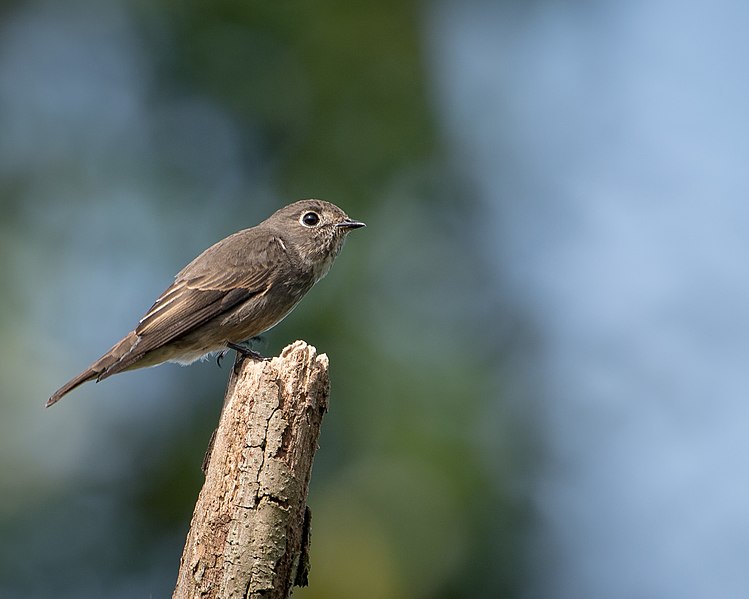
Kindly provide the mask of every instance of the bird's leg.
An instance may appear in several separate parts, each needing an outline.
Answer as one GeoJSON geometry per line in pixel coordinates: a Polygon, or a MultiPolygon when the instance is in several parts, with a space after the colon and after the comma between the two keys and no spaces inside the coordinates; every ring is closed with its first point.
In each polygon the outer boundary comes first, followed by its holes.
{"type": "Polygon", "coordinates": [[[229,349],[232,349],[244,358],[251,358],[254,360],[271,360],[260,354],[253,349],[239,343],[233,343],[227,340],[226,345],[229,349]]]}
{"type": "Polygon", "coordinates": [[[263,356],[245,345],[240,344],[236,344],[232,342],[227,342],[227,347],[234,350],[238,353],[244,358],[251,358],[257,361],[270,359],[263,356]]]}
{"type": "Polygon", "coordinates": [[[241,357],[241,359],[236,361],[234,367],[235,375],[239,371],[242,361],[248,357],[256,361],[266,361],[270,359],[263,356],[245,345],[240,344],[236,344],[232,342],[227,342],[227,345],[230,349],[234,349],[241,357]]]}
{"type": "Polygon", "coordinates": [[[218,367],[221,368],[221,364],[224,357],[228,350],[224,350],[220,352],[219,352],[217,356],[216,361],[218,367]]]}

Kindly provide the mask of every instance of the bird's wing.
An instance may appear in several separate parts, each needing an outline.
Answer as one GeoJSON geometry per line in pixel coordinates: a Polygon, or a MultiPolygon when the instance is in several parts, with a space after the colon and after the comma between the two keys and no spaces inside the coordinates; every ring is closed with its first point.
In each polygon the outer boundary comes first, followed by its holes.
{"type": "Polygon", "coordinates": [[[210,248],[178,274],[174,282],[156,301],[140,321],[135,331],[140,338],[136,351],[139,356],[164,345],[193,330],[254,296],[266,293],[273,284],[279,262],[287,259],[283,247],[274,236],[254,236],[249,247],[233,236],[210,248]]]}

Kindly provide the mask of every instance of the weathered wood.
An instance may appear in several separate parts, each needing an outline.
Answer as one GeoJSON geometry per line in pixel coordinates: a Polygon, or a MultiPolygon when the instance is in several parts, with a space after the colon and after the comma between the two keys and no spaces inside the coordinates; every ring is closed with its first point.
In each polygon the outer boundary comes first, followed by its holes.
{"type": "Polygon", "coordinates": [[[231,376],[218,428],[207,457],[206,480],[198,498],[181,561],[174,599],[214,598],[287,598],[293,585],[305,582],[308,565],[309,517],[305,517],[308,485],[323,415],[327,408],[329,391],[328,358],[302,341],[297,341],[284,349],[280,356],[268,361],[244,360],[231,376]]]}

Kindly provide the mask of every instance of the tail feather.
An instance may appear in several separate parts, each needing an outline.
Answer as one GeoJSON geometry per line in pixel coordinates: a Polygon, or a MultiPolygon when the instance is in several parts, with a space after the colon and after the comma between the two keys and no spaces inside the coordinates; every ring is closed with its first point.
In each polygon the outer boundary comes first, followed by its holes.
{"type": "Polygon", "coordinates": [[[49,407],[57,402],[68,393],[89,380],[99,380],[130,368],[142,358],[143,354],[135,354],[134,349],[139,340],[138,336],[132,331],[87,369],[64,385],[53,394],[46,403],[44,407],[49,407]]]}
{"type": "Polygon", "coordinates": [[[44,406],[49,407],[53,405],[65,395],[74,389],[86,382],[97,378],[98,373],[91,368],[89,368],[68,382],[52,394],[44,406]]]}

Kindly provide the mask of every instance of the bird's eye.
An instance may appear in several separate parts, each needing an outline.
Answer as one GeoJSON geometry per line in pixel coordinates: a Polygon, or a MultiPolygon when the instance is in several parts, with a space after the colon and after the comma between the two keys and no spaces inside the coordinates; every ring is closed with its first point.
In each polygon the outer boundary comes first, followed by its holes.
{"type": "Polygon", "coordinates": [[[310,227],[314,227],[319,223],[320,219],[319,215],[315,212],[310,211],[304,214],[301,219],[301,223],[305,226],[310,227]]]}

